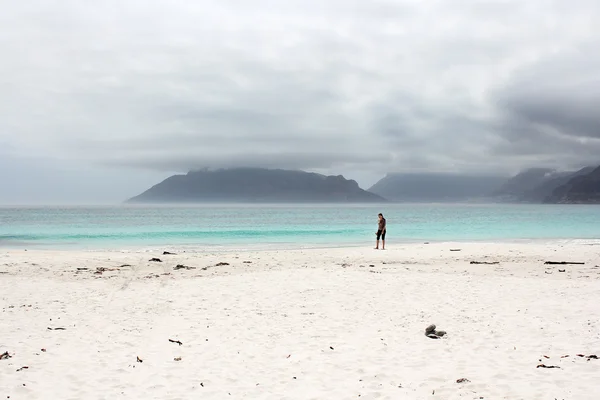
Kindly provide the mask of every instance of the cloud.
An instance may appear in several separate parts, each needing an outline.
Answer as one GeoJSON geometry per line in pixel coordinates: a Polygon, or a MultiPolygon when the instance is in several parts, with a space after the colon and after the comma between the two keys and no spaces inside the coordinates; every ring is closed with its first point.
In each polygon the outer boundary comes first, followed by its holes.
{"type": "Polygon", "coordinates": [[[424,170],[439,171],[496,171],[509,174],[527,166],[548,165],[567,168],[600,162],[600,122],[597,111],[600,98],[600,35],[595,26],[600,14],[600,4],[593,0],[470,1],[335,0],[243,1],[239,0],[146,2],[139,0],[93,2],[86,0],[51,3],[33,0],[26,2],[3,2],[0,75],[0,142],[5,142],[13,157],[42,155],[80,165],[154,170],[169,173],[204,167],[255,166],[304,169],[336,174],[380,176],[390,171],[424,170]]]}

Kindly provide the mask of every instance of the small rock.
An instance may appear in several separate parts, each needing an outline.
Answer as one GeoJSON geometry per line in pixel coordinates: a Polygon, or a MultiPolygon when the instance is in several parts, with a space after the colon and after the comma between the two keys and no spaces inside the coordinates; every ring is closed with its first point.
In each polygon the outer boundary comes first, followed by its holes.
{"type": "Polygon", "coordinates": [[[162,262],[162,260],[158,258],[152,258],[148,261],[151,262],[162,262]]]}
{"type": "Polygon", "coordinates": [[[175,356],[174,361],[180,361],[183,359],[180,357],[176,357],[175,356]]]}
{"type": "Polygon", "coordinates": [[[229,263],[225,262],[220,262],[215,265],[216,266],[226,266],[230,265],[229,263]]]}
{"type": "Polygon", "coordinates": [[[429,333],[431,334],[427,334],[426,336],[432,339],[439,339],[441,338],[433,333],[429,333]]]}
{"type": "Polygon", "coordinates": [[[434,332],[436,328],[436,326],[437,325],[433,324],[429,326],[425,329],[425,334],[427,335],[434,332]]]}
{"type": "Polygon", "coordinates": [[[462,379],[459,379],[455,382],[460,383],[467,383],[471,381],[465,378],[460,378],[462,379]]]}
{"type": "Polygon", "coordinates": [[[435,331],[435,334],[440,337],[442,337],[446,335],[446,332],[444,331],[435,331]]]}

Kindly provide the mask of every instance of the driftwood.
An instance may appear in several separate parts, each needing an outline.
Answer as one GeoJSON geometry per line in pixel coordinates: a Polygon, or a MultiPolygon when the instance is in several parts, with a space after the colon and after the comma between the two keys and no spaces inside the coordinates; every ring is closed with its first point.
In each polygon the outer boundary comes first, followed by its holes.
{"type": "Polygon", "coordinates": [[[148,261],[151,262],[162,262],[162,260],[158,258],[152,258],[148,261]]]}
{"type": "Polygon", "coordinates": [[[9,351],[5,352],[1,354],[0,355],[0,360],[8,359],[12,357],[8,352],[9,351]]]}
{"type": "Polygon", "coordinates": [[[169,342],[173,343],[177,343],[180,346],[184,344],[181,341],[177,340],[168,339],[169,341],[169,342]]]}
{"type": "Polygon", "coordinates": [[[169,251],[165,251],[164,250],[163,255],[176,255],[175,253],[167,252],[169,251]]]}
{"type": "Polygon", "coordinates": [[[485,265],[492,265],[499,264],[499,262],[485,262],[475,261],[471,261],[470,264],[485,265]]]}
{"type": "Polygon", "coordinates": [[[547,261],[543,264],[550,265],[566,265],[570,264],[579,265],[583,265],[586,263],[582,262],[573,262],[559,261],[561,262],[553,261],[547,261]]]}
{"type": "Polygon", "coordinates": [[[29,369],[29,368],[28,366],[24,366],[16,370],[16,372],[19,372],[25,369],[29,369]]]}
{"type": "Polygon", "coordinates": [[[48,327],[47,330],[66,330],[66,328],[59,327],[57,328],[52,328],[48,327]]]}
{"type": "Polygon", "coordinates": [[[548,366],[544,364],[540,364],[535,368],[546,368],[550,369],[555,368],[559,369],[562,367],[556,366],[548,366]]]}
{"type": "Polygon", "coordinates": [[[216,266],[226,266],[230,265],[229,263],[225,262],[220,262],[215,265],[216,266]]]}

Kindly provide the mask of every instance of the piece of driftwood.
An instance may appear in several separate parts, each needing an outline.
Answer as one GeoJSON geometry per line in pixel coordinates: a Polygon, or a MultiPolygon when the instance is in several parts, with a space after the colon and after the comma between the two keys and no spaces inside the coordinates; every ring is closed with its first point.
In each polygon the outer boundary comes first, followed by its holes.
{"type": "Polygon", "coordinates": [[[498,264],[500,263],[496,261],[494,262],[471,261],[470,264],[485,265],[493,265],[498,264]]]}
{"type": "Polygon", "coordinates": [[[165,251],[164,250],[163,255],[176,255],[175,253],[167,252],[169,251],[165,251]]]}
{"type": "Polygon", "coordinates": [[[151,262],[162,262],[162,260],[158,258],[152,258],[148,261],[151,262]]]}
{"type": "Polygon", "coordinates": [[[540,364],[535,368],[546,368],[550,369],[554,368],[559,369],[561,368],[558,366],[551,366],[553,365],[548,366],[544,364],[540,364]]]}
{"type": "Polygon", "coordinates": [[[7,350],[6,352],[5,352],[1,354],[0,355],[0,360],[8,359],[12,357],[8,352],[7,350]]]}
{"type": "Polygon", "coordinates": [[[55,328],[51,328],[49,327],[46,329],[51,330],[66,330],[66,328],[59,327],[55,328]]]}
{"type": "Polygon", "coordinates": [[[570,264],[575,265],[583,265],[586,263],[582,262],[575,262],[557,261],[547,261],[543,264],[550,265],[566,265],[570,264]]]}
{"type": "Polygon", "coordinates": [[[176,343],[180,346],[184,345],[183,344],[181,341],[177,340],[167,339],[170,340],[168,341],[172,343],[176,343]]]}

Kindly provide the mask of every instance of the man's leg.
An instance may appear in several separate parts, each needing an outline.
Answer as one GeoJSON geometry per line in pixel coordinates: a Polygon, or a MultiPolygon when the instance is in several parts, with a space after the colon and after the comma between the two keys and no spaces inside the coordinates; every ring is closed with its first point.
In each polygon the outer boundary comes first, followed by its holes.
{"type": "Polygon", "coordinates": [[[376,240],[376,245],[375,249],[379,249],[379,239],[376,240]]]}
{"type": "Polygon", "coordinates": [[[382,250],[386,249],[385,248],[385,239],[382,239],[382,250]]]}

